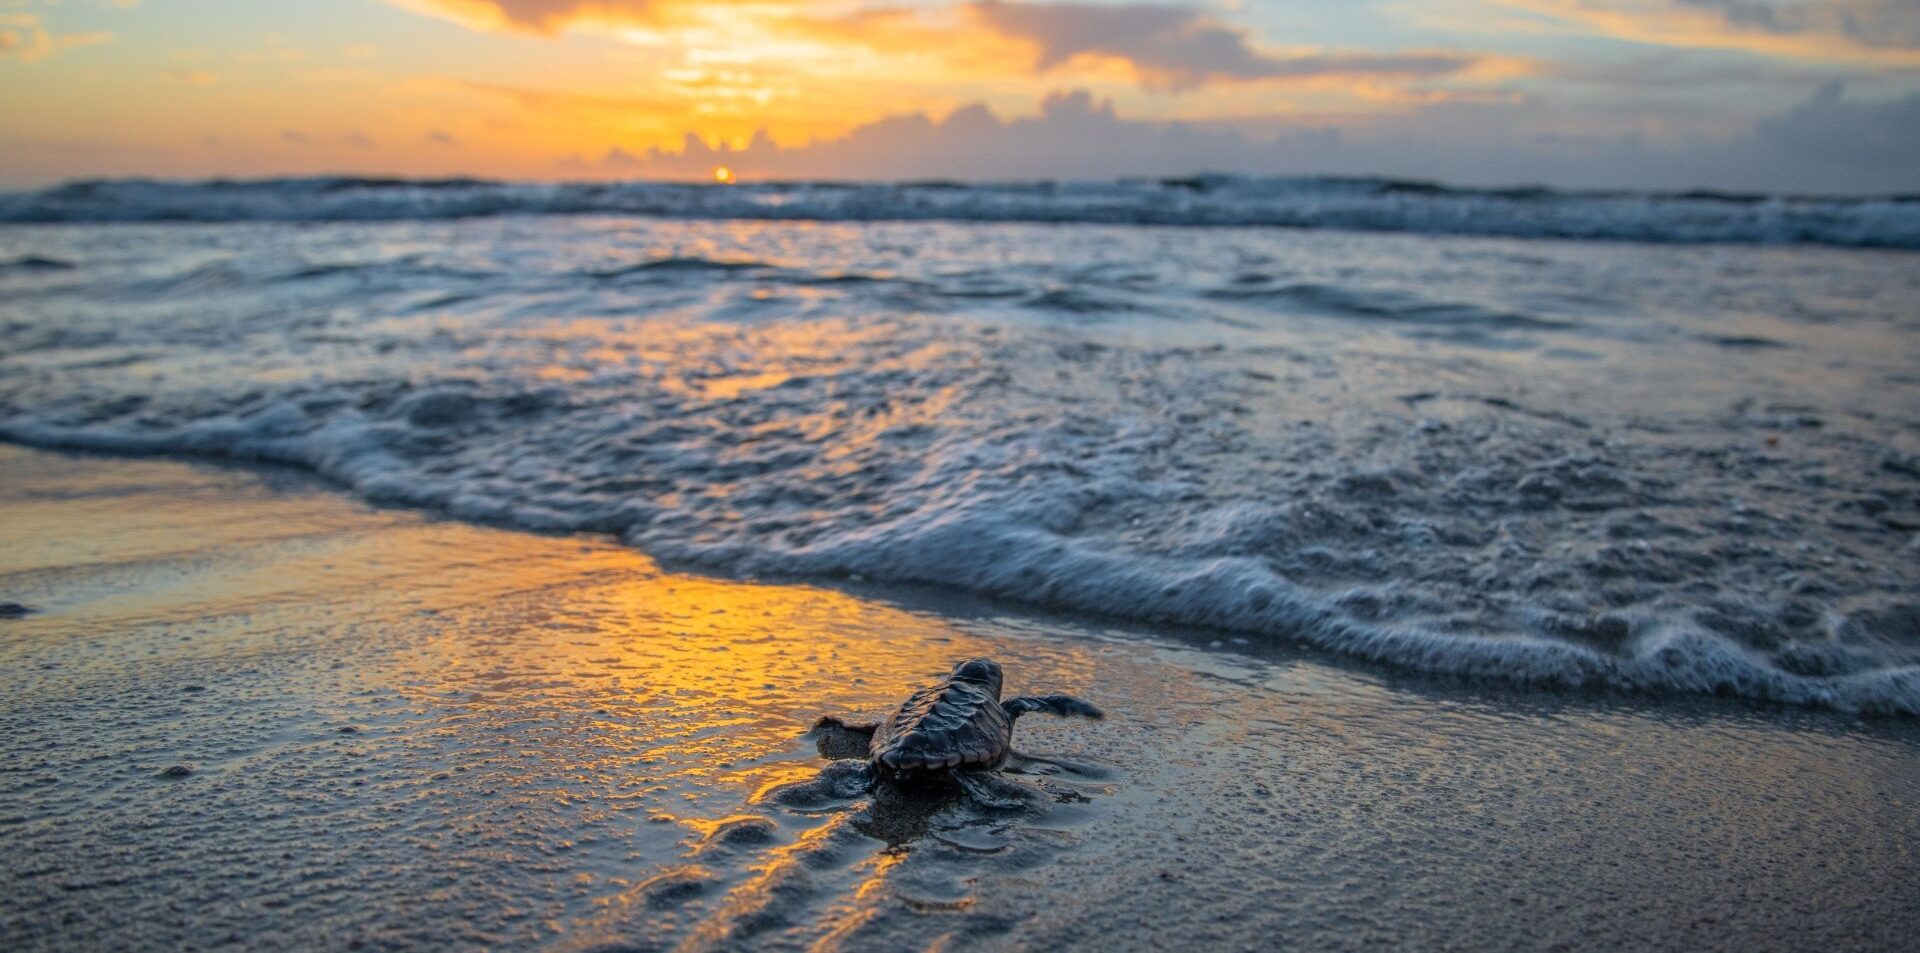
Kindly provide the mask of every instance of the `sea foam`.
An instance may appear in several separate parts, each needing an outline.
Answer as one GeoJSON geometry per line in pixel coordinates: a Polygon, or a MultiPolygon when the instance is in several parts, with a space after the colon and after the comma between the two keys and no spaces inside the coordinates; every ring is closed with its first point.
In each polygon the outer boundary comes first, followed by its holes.
{"type": "Polygon", "coordinates": [[[277,462],[317,471],[368,498],[529,530],[610,533],[670,563],[759,576],[863,578],[938,585],[1117,618],[1216,627],[1417,670],[1545,684],[1725,694],[1867,712],[1920,713],[1920,487],[1910,460],[1919,404],[1906,307],[1916,277],[1889,257],[1820,249],[1683,249],[1370,235],[901,223],[819,226],[561,218],[532,221],[45,227],[0,229],[0,261],[39,257],[72,265],[0,275],[10,303],[0,330],[0,438],[41,445],[277,462]]]}

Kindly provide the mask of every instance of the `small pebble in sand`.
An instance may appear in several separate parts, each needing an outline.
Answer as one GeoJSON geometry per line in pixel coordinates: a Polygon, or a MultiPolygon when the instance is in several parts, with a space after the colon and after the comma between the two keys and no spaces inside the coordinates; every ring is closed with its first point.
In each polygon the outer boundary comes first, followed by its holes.
{"type": "Polygon", "coordinates": [[[193,773],[193,768],[184,764],[176,764],[160,772],[160,776],[171,778],[187,777],[193,773]]]}

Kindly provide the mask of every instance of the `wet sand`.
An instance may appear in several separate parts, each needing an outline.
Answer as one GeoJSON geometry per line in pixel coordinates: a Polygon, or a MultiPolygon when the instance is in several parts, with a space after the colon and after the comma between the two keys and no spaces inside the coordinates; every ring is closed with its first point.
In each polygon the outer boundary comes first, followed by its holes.
{"type": "Polygon", "coordinates": [[[1910,720],[1875,720],[1729,701],[1520,690],[1380,672],[1294,649],[1055,617],[934,593],[729,580],[677,574],[607,541],[493,530],[363,505],[289,472],[0,450],[0,597],[40,611],[0,622],[0,930],[10,949],[321,949],[486,946],[509,949],[1452,949],[1895,950],[1920,932],[1920,729],[1910,720]],[[1015,745],[1045,758],[1011,780],[1035,794],[1029,809],[998,812],[958,801],[813,797],[823,761],[802,733],[820,713],[876,714],[956,658],[999,658],[1011,692],[1070,691],[1106,707],[1104,723],[1022,718],[1015,745]]]}

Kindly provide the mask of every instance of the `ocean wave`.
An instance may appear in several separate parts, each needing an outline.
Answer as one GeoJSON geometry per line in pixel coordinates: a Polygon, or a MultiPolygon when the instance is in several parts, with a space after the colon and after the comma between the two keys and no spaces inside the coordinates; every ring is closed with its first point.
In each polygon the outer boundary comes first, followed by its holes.
{"type": "Polygon", "coordinates": [[[1866,712],[1920,714],[1920,464],[1913,361],[1906,256],[1567,243],[1512,250],[1388,236],[997,227],[992,239],[940,222],[838,229],[555,218],[513,223],[199,227],[136,243],[121,228],[0,229],[0,262],[38,257],[72,264],[57,281],[29,269],[0,276],[0,439],[47,446],[275,462],[314,470],[369,499],[530,530],[608,533],[673,564],[770,577],[845,577],[932,584],[1110,617],[1213,627],[1429,672],[1544,684],[1713,693],[1866,712]]]}
{"type": "Polygon", "coordinates": [[[0,261],[0,274],[17,273],[33,273],[64,272],[75,270],[76,266],[67,261],[39,256],[28,255],[13,259],[0,261]]]}
{"type": "Polygon", "coordinates": [[[1298,307],[1308,311],[1363,319],[1458,327],[1466,326],[1506,330],[1555,330],[1569,328],[1569,322],[1513,312],[1494,311],[1471,303],[1434,300],[1412,292],[1363,289],[1311,282],[1279,285],[1261,285],[1242,283],[1205,292],[1206,296],[1215,300],[1249,302],[1298,307]]]}
{"type": "MultiPolygon", "coordinates": [[[[1540,603],[1522,610],[1538,617],[1533,631],[1477,632],[1446,621],[1447,604],[1413,585],[1302,586],[1267,558],[1233,554],[1227,539],[1217,535],[1185,554],[1147,554],[1063,532],[1089,492],[1065,480],[1015,493],[968,493],[965,484],[982,477],[981,457],[1003,459],[1031,451],[971,445],[943,449],[929,467],[964,472],[953,485],[938,480],[946,506],[899,506],[893,518],[849,525],[842,513],[800,534],[759,512],[755,531],[729,531],[709,518],[691,517],[641,496],[602,495],[579,485],[556,485],[549,494],[527,494],[505,475],[435,474],[401,447],[500,411],[458,390],[432,390],[399,401],[384,421],[349,413],[329,418],[288,402],[157,431],[113,425],[61,426],[28,420],[0,424],[0,439],[42,446],[123,453],[193,455],[297,465],[329,477],[376,501],[427,508],[477,522],[548,532],[594,532],[614,535],[661,559],[734,573],[780,577],[841,577],[955,587],[1025,603],[1131,620],[1208,627],[1292,642],[1414,671],[1554,686],[1714,694],[1867,713],[1920,715],[1920,664],[1888,664],[1867,651],[1815,641],[1765,649],[1682,613],[1560,617],[1540,603]]],[[[1254,514],[1201,509],[1190,514],[1226,537],[1254,514]]],[[[1111,482],[1091,492],[1147,500],[1169,496],[1164,488],[1111,482]]],[[[770,479],[759,494],[820,503],[818,490],[770,479]]],[[[1077,452],[1078,466],[1061,457],[1032,459],[1025,465],[1088,477],[1095,469],[1077,452]]],[[[1884,638],[1920,617],[1920,605],[1907,605],[1875,631],[1868,640],[1884,638]]],[[[1771,627],[1765,608],[1739,625],[1771,627]]],[[[705,479],[725,479],[726,469],[715,465],[705,479]]],[[[1321,545],[1351,545],[1353,540],[1327,537],[1321,545]]]]}
{"type": "Polygon", "coordinates": [[[1905,249],[1920,248],[1920,197],[1833,198],[1711,193],[1568,192],[1543,188],[1471,189],[1386,179],[1204,177],[1185,179],[1017,184],[901,183],[779,183],[720,187],[662,183],[520,183],[468,179],[428,180],[336,177],[228,181],[90,180],[35,191],[0,193],[0,223],[94,222],[383,221],[452,219],[509,215],[622,215],[701,219],[858,221],[973,221],[1213,227],[1271,227],[1674,243],[1808,244],[1905,249]]]}

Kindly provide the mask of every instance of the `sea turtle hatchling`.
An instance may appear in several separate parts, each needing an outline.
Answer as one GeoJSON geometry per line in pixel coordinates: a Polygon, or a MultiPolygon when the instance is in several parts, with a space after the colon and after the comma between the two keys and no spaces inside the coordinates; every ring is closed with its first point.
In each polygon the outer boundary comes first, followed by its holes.
{"type": "Polygon", "coordinates": [[[1009,760],[1013,721],[1028,712],[1101,719],[1104,714],[1092,704],[1066,695],[1024,696],[1001,701],[1002,667],[991,659],[976,658],[959,661],[947,676],[915,693],[878,724],[851,724],[832,716],[821,718],[812,729],[815,737],[829,736],[850,756],[864,747],[866,783],[884,780],[903,787],[958,786],[977,796],[986,796],[978,783],[978,773],[998,768],[1009,760]]]}

